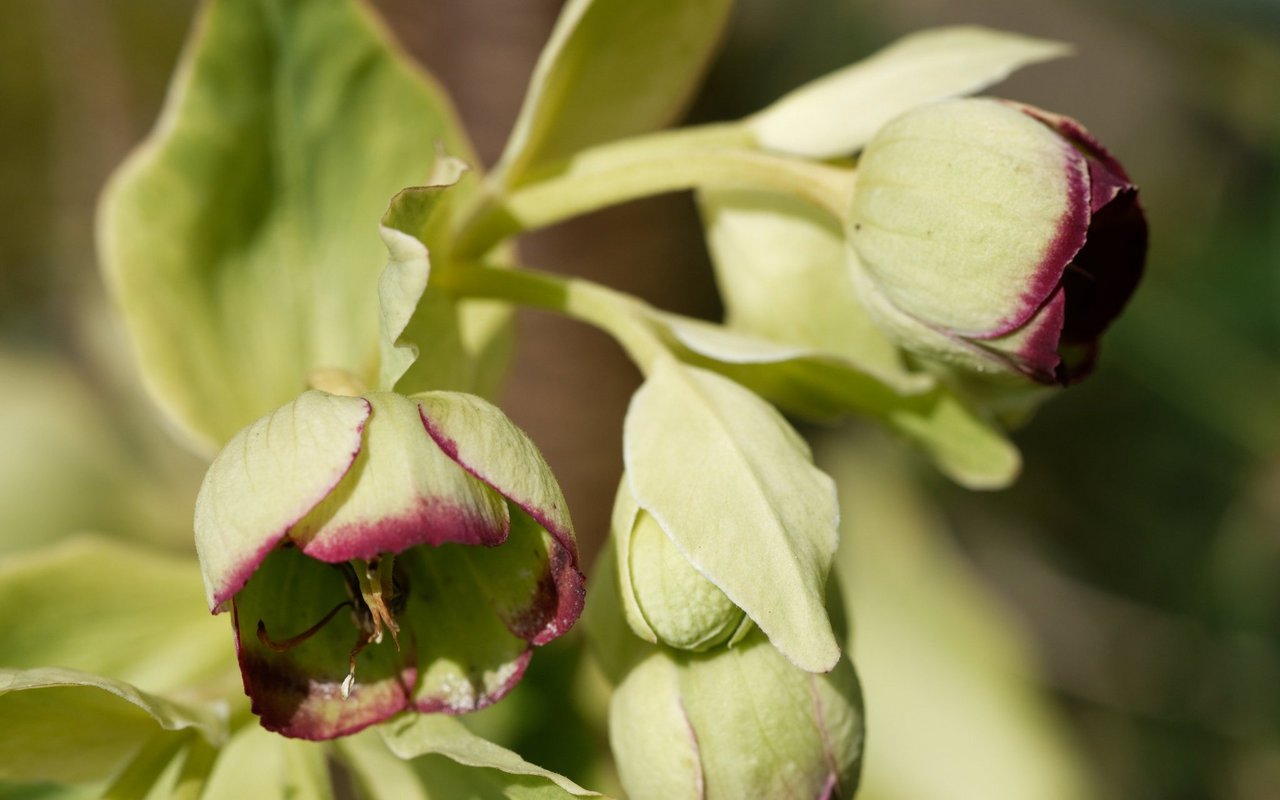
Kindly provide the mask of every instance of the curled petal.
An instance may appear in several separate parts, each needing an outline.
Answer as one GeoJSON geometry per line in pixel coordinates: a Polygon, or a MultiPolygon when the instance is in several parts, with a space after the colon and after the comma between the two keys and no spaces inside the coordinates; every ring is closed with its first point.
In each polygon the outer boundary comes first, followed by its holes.
{"type": "Polygon", "coordinates": [[[535,644],[543,644],[562,634],[574,623],[582,611],[585,581],[578,567],[576,540],[564,497],[550,469],[532,441],[495,406],[473,395],[449,392],[431,392],[415,396],[424,429],[446,454],[464,469],[511,502],[513,522],[523,512],[550,536],[529,550],[545,553],[545,566],[540,567],[523,610],[507,603],[504,615],[517,635],[535,644]]]}
{"type": "Polygon", "coordinates": [[[225,610],[227,601],[242,588],[266,556],[296,523],[328,496],[348,473],[361,451],[363,430],[372,410],[369,402],[361,398],[337,396],[311,391],[240,431],[215,458],[200,489],[195,508],[195,540],[211,611],[225,610]]]}

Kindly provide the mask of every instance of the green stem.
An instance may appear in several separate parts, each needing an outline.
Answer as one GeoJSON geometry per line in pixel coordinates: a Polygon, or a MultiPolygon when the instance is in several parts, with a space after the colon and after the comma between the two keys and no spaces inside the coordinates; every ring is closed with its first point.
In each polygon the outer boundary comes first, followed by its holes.
{"type": "Polygon", "coordinates": [[[843,221],[853,190],[853,171],[794,158],[772,155],[755,149],[751,132],[739,124],[725,124],[666,131],[590,148],[530,175],[517,187],[506,189],[491,183],[477,204],[462,215],[455,251],[464,256],[480,256],[509,235],[545,227],[597,209],[648,196],[687,189],[716,189],[760,191],[796,196],[843,221]]]}
{"type": "Polygon", "coordinates": [[[629,295],[583,279],[569,278],[527,269],[517,269],[455,262],[440,266],[431,276],[432,285],[459,297],[502,300],[518,305],[552,311],[591,325],[611,335],[643,373],[647,374],[653,361],[669,350],[647,320],[649,309],[643,302],[629,295]]]}

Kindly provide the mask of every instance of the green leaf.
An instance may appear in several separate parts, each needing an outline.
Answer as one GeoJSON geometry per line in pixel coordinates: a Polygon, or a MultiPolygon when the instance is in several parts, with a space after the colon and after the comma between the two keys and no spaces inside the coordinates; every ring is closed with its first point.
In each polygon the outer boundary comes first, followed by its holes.
{"type": "Polygon", "coordinates": [[[324,744],[288,739],[269,732],[255,725],[246,725],[237,732],[219,754],[200,800],[292,800],[304,798],[308,800],[331,800],[334,796],[327,763],[329,748],[324,744]]]}
{"type": "Polygon", "coordinates": [[[497,392],[512,346],[514,310],[507,304],[482,301],[457,301],[428,284],[432,263],[438,266],[450,258],[452,242],[449,233],[456,207],[467,197],[472,184],[460,179],[464,166],[457,159],[441,158],[431,185],[406,189],[393,198],[379,230],[390,256],[379,282],[382,339],[378,388],[406,393],[428,389],[453,389],[491,396],[497,392]]]}
{"type": "Polygon", "coordinates": [[[704,191],[698,195],[709,247],[726,311],[726,324],[733,329],[749,332],[773,341],[838,356],[903,393],[922,391],[933,382],[926,376],[908,371],[896,346],[886,338],[862,306],[856,294],[847,261],[844,233],[839,223],[798,198],[754,192],[704,191]]]}
{"type": "Polygon", "coordinates": [[[0,385],[22,388],[0,394],[0,437],[8,456],[0,461],[0,554],[32,548],[80,531],[93,530],[180,547],[189,546],[190,501],[205,466],[172,446],[145,404],[128,402],[96,369],[104,365],[96,361],[93,378],[83,366],[55,353],[0,347],[0,385]]]}
{"type": "Polygon", "coordinates": [[[982,582],[949,535],[943,513],[931,503],[893,443],[866,435],[834,438],[819,448],[819,462],[830,470],[848,501],[842,507],[842,543],[835,567],[847,588],[846,605],[856,619],[853,649],[865,690],[874,707],[871,757],[867,760],[860,800],[951,800],[959,796],[1007,800],[1080,800],[1102,796],[1087,780],[1088,766],[1036,668],[1033,648],[1017,614],[982,582]]]}
{"type": "Polygon", "coordinates": [[[378,269],[383,260],[376,224],[391,194],[426,177],[434,160],[433,142],[441,141],[449,152],[471,158],[449,102],[438,87],[406,61],[371,15],[355,0],[222,0],[204,4],[157,128],[110,181],[100,208],[99,240],[104,269],[126,320],[150,392],[193,443],[208,451],[253,420],[295,397],[305,387],[307,371],[319,367],[342,368],[371,382],[378,369],[378,269]]]}
{"type": "Polygon", "coordinates": [[[868,58],[798,88],[746,121],[763,149],[813,158],[849,156],[862,147],[882,125],[913,107],[939,99],[974,93],[999,81],[1021,67],[1066,55],[1070,48],[1058,43],[977,27],[954,27],[922,31],[904,38],[868,58]]]}
{"type": "Polygon", "coordinates": [[[600,796],[596,793],[586,790],[564,777],[527,762],[519,756],[470,732],[459,720],[439,714],[406,715],[377,728],[391,752],[401,759],[412,759],[431,754],[438,754],[467,767],[478,768],[468,771],[477,786],[489,785],[489,792],[476,792],[483,797],[500,797],[540,799],[600,796]],[[503,774],[499,777],[491,773],[495,770],[503,774]]]}
{"type": "Polygon", "coordinates": [[[11,557],[0,563],[0,641],[4,642],[3,666],[24,669],[56,665],[125,681],[155,692],[167,692],[199,682],[226,680],[231,689],[239,689],[226,623],[210,616],[200,589],[199,568],[193,559],[165,555],[134,545],[83,534],[37,552],[11,557]]]}
{"type": "Polygon", "coordinates": [[[6,721],[0,728],[0,780],[80,782],[106,778],[131,758],[161,729],[171,731],[194,729],[212,743],[218,743],[226,736],[225,710],[191,707],[142,691],[125,682],[58,667],[23,670],[0,668],[0,717],[6,721]]]}
{"type": "Polygon", "coordinates": [[[624,426],[624,459],[629,486],[639,506],[653,516],[688,561],[744,610],[794,664],[809,671],[827,671],[835,665],[840,655],[824,606],[824,589],[836,545],[836,501],[831,480],[813,466],[808,447],[781,415],[751,391],[719,375],[665,358],[658,360],[631,403],[624,426]]]}
{"type": "Polygon", "coordinates": [[[689,100],[714,49],[732,6],[731,0],[652,0],[640,4],[623,0],[569,0],[540,58],[519,116],[495,173],[508,188],[529,181],[533,172],[592,145],[653,130],[670,122],[689,100]]]}

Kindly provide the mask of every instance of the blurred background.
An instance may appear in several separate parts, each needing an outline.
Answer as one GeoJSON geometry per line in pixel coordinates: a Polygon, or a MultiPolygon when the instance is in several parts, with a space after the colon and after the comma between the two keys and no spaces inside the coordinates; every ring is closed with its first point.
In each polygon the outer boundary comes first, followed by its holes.
{"type": "MultiPolygon", "coordinates": [[[[865,797],[916,800],[1083,798],[1272,800],[1280,797],[1280,1],[1271,0],[742,0],[722,52],[689,116],[696,121],[741,117],[795,86],[923,27],[972,22],[1064,40],[1078,48],[1075,58],[1028,69],[992,92],[1079,118],[1120,158],[1140,185],[1153,234],[1147,276],[1130,308],[1105,339],[1098,374],[1049,404],[1017,437],[1027,463],[1020,483],[1005,492],[978,495],[955,488],[872,430],[808,430],[843,490],[845,537],[841,564],[854,617],[855,650],[868,698],[869,740],[865,797]]],[[[0,32],[0,521],[0,554],[86,528],[187,548],[191,503],[204,465],[171,444],[137,386],[123,338],[104,296],[94,256],[92,211],[105,176],[152,125],[194,9],[190,0],[10,0],[0,32]]],[[[526,313],[504,406],[543,449],[566,489],[588,559],[602,540],[621,466],[620,423],[639,376],[605,336],[563,320],[526,313]]],[[[377,0],[394,33],[449,88],[483,158],[496,159],[560,3],[549,0],[377,0]]],[[[720,313],[692,201],[676,196],[630,204],[529,237],[522,244],[527,263],[611,283],[671,310],[713,319],[720,313]]],[[[572,754],[541,750],[527,722],[522,753],[572,774],[583,769],[572,754]]]]}

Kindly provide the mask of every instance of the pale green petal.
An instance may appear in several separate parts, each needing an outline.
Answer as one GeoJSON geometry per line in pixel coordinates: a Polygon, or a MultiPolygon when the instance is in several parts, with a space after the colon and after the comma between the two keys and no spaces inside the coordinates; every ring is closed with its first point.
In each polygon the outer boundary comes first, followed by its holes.
{"type": "Polygon", "coordinates": [[[906,314],[948,334],[986,338],[1021,326],[1052,292],[1074,250],[1061,252],[1064,242],[1081,242],[1088,219],[1088,180],[1086,160],[1051,129],[1014,107],[990,99],[966,99],[924,106],[891,122],[872,140],[861,158],[848,231],[851,247],[885,299],[906,314]]]}
{"type": "MultiPolygon", "coordinates": [[[[584,789],[564,777],[529,763],[516,754],[473,734],[458,720],[439,714],[405,716],[381,726],[377,729],[392,752],[401,759],[413,759],[430,754],[439,754],[468,767],[493,769],[504,773],[515,786],[505,791],[479,795],[484,797],[543,798],[587,797],[600,795],[584,789]]],[[[492,782],[492,776],[485,776],[492,782]]]]}
{"type": "Polygon", "coordinates": [[[629,486],[639,506],[652,515],[690,563],[740,606],[794,664],[810,671],[827,671],[840,658],[823,602],[827,576],[836,546],[837,505],[831,480],[813,466],[808,447],[779,413],[749,390],[721,376],[664,358],[655,363],[644,385],[634,396],[624,424],[624,459],[629,486]]]}
{"type": "Polygon", "coordinates": [[[329,800],[334,797],[326,761],[328,745],[284,738],[254,725],[247,725],[239,730],[219,754],[200,800],[329,800]]]}
{"type": "Polygon", "coordinates": [[[695,655],[657,649],[630,671],[611,698],[609,735],[623,785],[633,800],[775,798],[853,797],[857,787],[863,747],[863,714],[858,680],[848,658],[842,658],[832,673],[816,674],[799,670],[756,631],[736,646],[695,655]]]}
{"type": "Polygon", "coordinates": [[[817,675],[801,672],[757,634],[727,650],[677,661],[681,702],[696,733],[707,800],[731,800],[748,796],[822,798],[830,780],[834,780],[834,797],[854,796],[862,759],[863,723],[859,683],[848,657],[843,657],[832,673],[817,675]]]}
{"type": "Polygon", "coordinates": [[[313,367],[343,368],[372,383],[378,359],[378,271],[385,258],[377,234],[377,221],[392,193],[425,179],[435,158],[434,143],[442,140],[448,152],[471,157],[446,96],[402,55],[361,3],[350,0],[224,0],[203,5],[163,114],[152,134],[110,181],[100,208],[99,241],[105,272],[125,316],[150,392],[193,443],[209,451],[247,424],[297,395],[313,367]]]}
{"type": "Polygon", "coordinates": [[[732,4],[730,0],[648,0],[640,4],[629,0],[569,0],[537,64],[526,98],[496,172],[507,187],[525,182],[534,171],[589,146],[652,130],[671,122],[689,100],[719,38],[732,4]]]}
{"type": "Polygon", "coordinates": [[[674,661],[663,652],[656,652],[630,670],[611,698],[609,739],[616,756],[620,779],[630,796],[637,798],[669,798],[673,800],[704,800],[702,766],[699,759],[699,742],[680,697],[679,675],[674,661]]]}
{"type": "Polygon", "coordinates": [[[468,713],[490,706],[511,691],[520,680],[531,656],[531,644],[509,631],[489,601],[484,590],[469,567],[465,547],[453,544],[431,549],[417,548],[397,558],[406,571],[410,588],[408,605],[401,616],[415,631],[418,680],[412,700],[414,707],[431,715],[468,713]]]}
{"type": "Polygon", "coordinates": [[[1087,780],[1087,766],[1051,696],[1041,686],[1027,636],[1015,614],[981,582],[947,534],[945,521],[913,477],[899,450],[890,442],[868,437],[839,437],[819,447],[820,463],[829,468],[849,501],[844,504],[841,547],[836,567],[847,588],[846,603],[855,618],[854,651],[871,710],[870,751],[859,800],[1081,800],[1100,796],[1087,780]]]}
{"type": "Polygon", "coordinates": [[[563,494],[549,467],[534,443],[499,408],[477,396],[454,392],[429,392],[413,396],[420,409],[423,423],[434,440],[459,464],[535,518],[576,557],[574,530],[563,494]]]}
{"type": "Polygon", "coordinates": [[[142,691],[128,683],[64,668],[49,667],[26,670],[0,668],[0,732],[0,780],[79,782],[101,779],[112,774],[143,747],[158,730],[179,731],[192,728],[211,742],[218,743],[226,736],[225,712],[181,704],[142,691]]]}
{"type": "Polygon", "coordinates": [[[849,155],[862,147],[885,123],[917,105],[948,97],[974,93],[1003,79],[1018,68],[1068,54],[1069,48],[1061,44],[978,27],[955,27],[921,31],[903,39],[871,56],[791,92],[747,121],[762,148],[808,157],[823,158],[849,155]]]}
{"type": "Polygon", "coordinates": [[[335,489],[293,526],[288,535],[307,555],[332,563],[356,558],[371,559],[383,552],[399,553],[414,545],[457,541],[472,544],[498,545],[505,538],[509,523],[507,507],[495,492],[460,468],[426,433],[416,403],[400,394],[376,392],[358,399],[373,409],[363,433],[364,442],[349,471],[335,489]]]}
{"type": "Polygon", "coordinates": [[[371,413],[371,405],[366,399],[310,391],[239,432],[214,459],[197,498],[195,509],[195,537],[210,608],[220,609],[246,581],[260,562],[294,524],[303,518],[333,490],[350,469],[362,447],[362,432],[371,413]]]}
{"type": "Polygon", "coordinates": [[[239,689],[226,623],[211,616],[201,594],[198,565],[193,559],[162,554],[134,545],[98,537],[80,536],[39,551],[9,557],[0,563],[0,633],[4,666],[27,669],[56,665],[129,682],[152,692],[167,692],[209,681],[224,681],[233,691],[239,689]]]}

